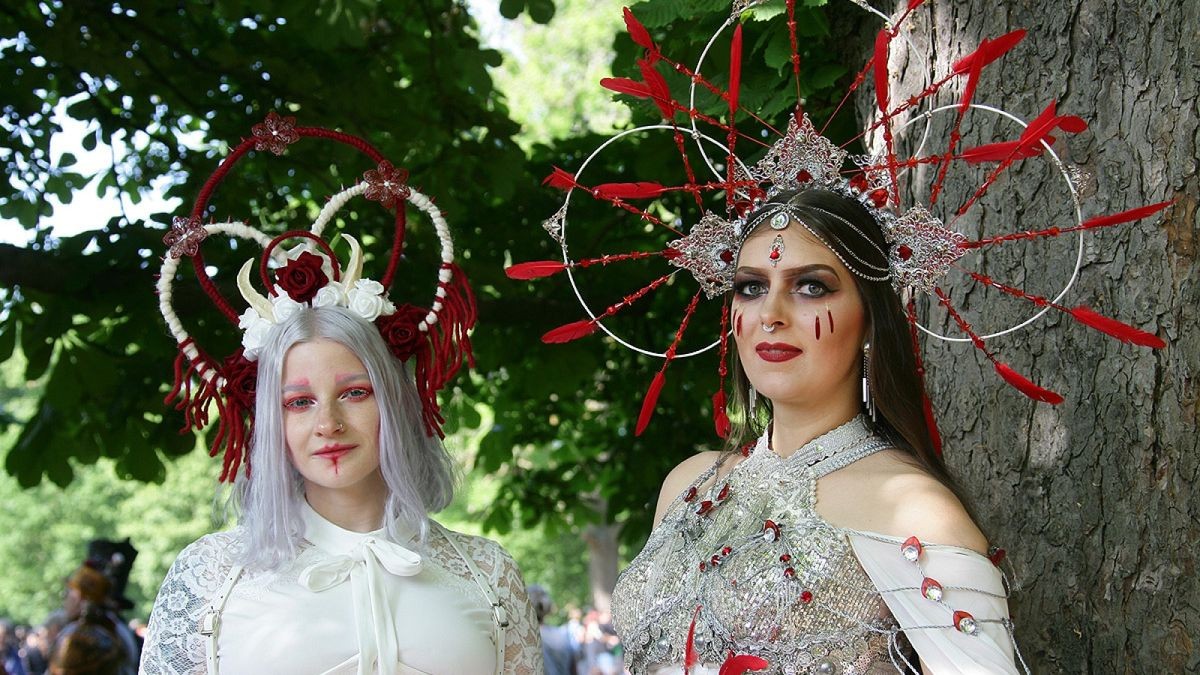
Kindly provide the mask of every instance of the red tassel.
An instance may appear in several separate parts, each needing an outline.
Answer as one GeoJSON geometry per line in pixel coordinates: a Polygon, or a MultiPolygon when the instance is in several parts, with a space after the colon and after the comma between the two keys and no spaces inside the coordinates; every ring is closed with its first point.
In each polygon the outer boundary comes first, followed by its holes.
{"type": "Polygon", "coordinates": [[[641,22],[637,19],[629,8],[626,6],[623,10],[624,19],[626,27],[631,39],[637,44],[643,48],[653,50],[654,44],[647,30],[641,22]]]}
{"type": "Polygon", "coordinates": [[[590,335],[594,333],[596,329],[596,324],[594,320],[583,320],[567,324],[551,330],[544,334],[541,339],[543,343],[550,344],[558,344],[565,343],[590,335]]]}
{"type": "Polygon", "coordinates": [[[509,266],[505,270],[506,275],[511,279],[522,280],[527,280],[551,276],[566,269],[566,264],[559,261],[547,260],[540,261],[530,261],[509,266]]]}
{"type": "Polygon", "coordinates": [[[665,382],[665,371],[659,371],[655,376],[644,398],[642,407],[637,422],[635,430],[635,435],[640,437],[653,415],[660,392],[665,382]]]}
{"type": "Polygon", "coordinates": [[[943,448],[942,441],[937,425],[930,397],[925,390],[925,386],[922,379],[922,390],[923,410],[930,436],[932,445],[936,455],[941,456],[943,448]]]}
{"type": "Polygon", "coordinates": [[[695,650],[694,642],[695,634],[696,622],[702,606],[698,605],[695,610],[689,629],[685,645],[684,675],[689,675],[691,667],[698,663],[698,655],[695,650]]]}
{"type": "Polygon", "coordinates": [[[564,190],[568,190],[577,186],[574,175],[558,167],[554,167],[553,172],[543,180],[543,185],[564,190]]]}
{"type": "Polygon", "coordinates": [[[1104,316],[1085,306],[1081,305],[1070,310],[1070,314],[1077,320],[1082,323],[1126,343],[1150,347],[1158,349],[1165,347],[1165,342],[1154,334],[1135,328],[1117,320],[1104,316]]]}
{"type": "Polygon", "coordinates": [[[632,199],[657,197],[668,189],[657,182],[628,182],[626,183],[609,183],[597,185],[593,188],[593,193],[597,198],[608,199],[632,199]]]}
{"type": "Polygon", "coordinates": [[[611,77],[600,79],[601,86],[617,93],[630,95],[639,98],[649,98],[651,95],[651,90],[646,84],[629,78],[624,78],[611,77]]]}
{"type": "Polygon", "coordinates": [[[716,434],[722,439],[727,438],[730,432],[731,426],[728,416],[726,406],[727,406],[725,393],[722,389],[714,394],[712,400],[714,421],[716,434]]]}
{"type": "Polygon", "coordinates": [[[1031,399],[1056,405],[1064,401],[1062,396],[1050,390],[1043,388],[1029,380],[1002,362],[995,360],[993,364],[996,371],[1005,381],[1031,399]]]}
{"type": "Polygon", "coordinates": [[[1095,217],[1082,222],[1082,228],[1091,228],[1102,227],[1141,219],[1160,211],[1173,204],[1175,200],[1169,200],[1163,202],[1131,209],[1114,214],[1095,217]]]}
{"type": "Polygon", "coordinates": [[[718,675],[742,675],[748,671],[759,671],[768,668],[770,664],[765,658],[747,654],[735,655],[731,653],[722,665],[719,671],[718,675]]]}

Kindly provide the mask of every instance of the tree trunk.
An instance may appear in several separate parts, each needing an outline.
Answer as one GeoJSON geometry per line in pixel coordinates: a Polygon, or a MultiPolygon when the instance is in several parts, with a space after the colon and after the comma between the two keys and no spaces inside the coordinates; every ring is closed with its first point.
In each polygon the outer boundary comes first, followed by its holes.
{"type": "Polygon", "coordinates": [[[599,612],[607,612],[611,610],[611,598],[616,582],[618,567],[618,537],[620,525],[592,525],[588,526],[583,535],[588,547],[589,557],[589,581],[592,594],[592,604],[599,612]]]}
{"type": "MultiPolygon", "coordinates": [[[[1054,98],[1060,114],[1077,114],[1091,123],[1088,132],[1060,140],[1055,150],[1069,146],[1069,160],[1095,173],[1095,195],[1083,200],[1084,218],[1170,199],[1177,202],[1163,213],[1143,221],[1086,235],[1080,277],[1062,302],[1068,306],[1084,304],[1165,338],[1168,348],[1156,352],[1119,343],[1052,311],[1018,333],[986,342],[1000,358],[1035,381],[1066,396],[1062,405],[1035,404],[1004,384],[971,345],[926,340],[927,381],[944,439],[945,455],[990,539],[1008,550],[1018,587],[1010,602],[1019,647],[1033,672],[1195,672],[1199,667],[1200,585],[1196,581],[1200,507],[1191,488],[1200,478],[1196,428],[1200,350],[1200,267],[1197,263],[1197,166],[1200,3],[1190,0],[1086,0],[1080,2],[958,0],[933,4],[928,30],[938,74],[986,38],[1026,27],[1029,37],[985,75],[974,98],[1031,120],[1054,98]]],[[[1071,220],[1064,191],[1043,195],[1057,178],[1021,168],[995,189],[997,196],[969,225],[991,234],[1047,227],[1071,220]]],[[[1070,273],[1078,240],[1072,237],[995,247],[969,266],[1003,281],[1053,295],[1070,273]]],[[[946,285],[957,305],[990,329],[1030,317],[1030,307],[952,275],[946,285]]],[[[929,327],[956,336],[952,321],[939,308],[925,307],[929,327]]],[[[951,102],[962,92],[959,81],[942,102],[951,102]]],[[[949,192],[971,194],[951,177],[949,192]]],[[[894,54],[893,67],[908,55],[894,54]]]]}

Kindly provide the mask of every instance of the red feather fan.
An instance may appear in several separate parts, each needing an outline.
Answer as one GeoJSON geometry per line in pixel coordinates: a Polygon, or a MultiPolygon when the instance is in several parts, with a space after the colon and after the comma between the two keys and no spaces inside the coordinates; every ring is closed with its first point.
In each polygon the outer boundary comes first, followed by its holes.
{"type": "Polygon", "coordinates": [[[653,379],[644,398],[642,407],[637,422],[635,430],[635,435],[641,435],[652,417],[656,406],[658,397],[665,382],[665,370],[660,370],[653,379]]]}
{"type": "Polygon", "coordinates": [[[627,7],[623,9],[624,20],[626,27],[631,39],[637,44],[649,50],[654,50],[654,44],[649,33],[642,23],[636,18],[630,9],[627,7]]]}
{"type": "Polygon", "coordinates": [[[1102,315],[1085,306],[1080,305],[1070,310],[1070,314],[1077,320],[1082,323],[1126,343],[1155,348],[1165,348],[1165,342],[1157,336],[1133,327],[1114,319],[1102,315]]]}
{"type": "Polygon", "coordinates": [[[627,182],[625,183],[609,183],[597,185],[593,188],[593,196],[604,199],[636,199],[657,197],[668,189],[656,182],[627,182]]]}
{"type": "Polygon", "coordinates": [[[1009,384],[1020,391],[1031,399],[1056,405],[1063,401],[1063,397],[1057,393],[1039,386],[1023,376],[1004,363],[997,360],[993,362],[996,372],[1009,384]]]}
{"type": "Polygon", "coordinates": [[[651,94],[650,88],[644,83],[629,78],[613,77],[600,79],[601,86],[617,93],[626,94],[639,98],[649,98],[651,94]]]}
{"type": "Polygon", "coordinates": [[[567,190],[577,186],[576,180],[574,175],[558,167],[554,167],[553,172],[543,180],[543,184],[557,189],[567,190]]]}

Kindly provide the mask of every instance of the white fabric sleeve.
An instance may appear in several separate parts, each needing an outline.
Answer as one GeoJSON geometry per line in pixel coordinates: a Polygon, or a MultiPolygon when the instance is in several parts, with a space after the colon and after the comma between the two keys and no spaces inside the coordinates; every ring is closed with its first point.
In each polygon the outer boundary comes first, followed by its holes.
{"type": "Polygon", "coordinates": [[[858,559],[918,655],[927,675],[1000,673],[1017,674],[1007,603],[1007,593],[1001,573],[987,558],[962,548],[925,543],[916,564],[903,556],[903,540],[869,533],[847,532],[848,537],[858,559]],[[977,628],[975,634],[964,633],[954,626],[954,613],[963,610],[974,618],[977,628]],[[926,577],[936,580],[944,589],[941,601],[930,600],[922,594],[922,583],[926,577]]]}
{"type": "Polygon", "coordinates": [[[205,637],[199,633],[200,620],[231,566],[228,555],[232,538],[231,533],[218,533],[205,536],[185,548],[171,566],[159,591],[149,619],[139,672],[146,675],[193,675],[206,673],[205,637]]]}

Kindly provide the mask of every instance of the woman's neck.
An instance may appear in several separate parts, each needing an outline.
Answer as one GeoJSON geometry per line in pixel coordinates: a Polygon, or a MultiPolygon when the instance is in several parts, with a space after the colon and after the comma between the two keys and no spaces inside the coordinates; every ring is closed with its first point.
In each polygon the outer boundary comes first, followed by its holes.
{"type": "Polygon", "coordinates": [[[859,403],[850,396],[844,400],[839,400],[831,404],[827,402],[820,405],[806,405],[802,403],[781,403],[773,401],[773,416],[771,432],[771,446],[775,453],[782,457],[788,457],[812,440],[849,421],[860,413],[859,403]]]}
{"type": "Polygon", "coordinates": [[[306,482],[305,491],[305,498],[309,505],[323,518],[343,529],[355,532],[371,532],[381,527],[388,493],[387,487],[380,474],[376,472],[373,477],[365,480],[352,487],[342,488],[329,488],[306,482]]]}

